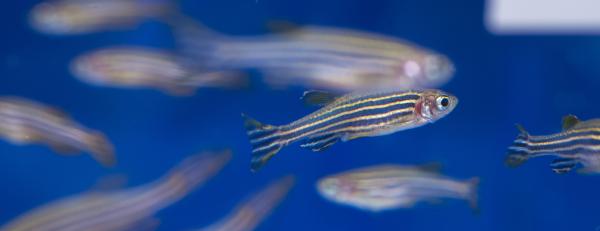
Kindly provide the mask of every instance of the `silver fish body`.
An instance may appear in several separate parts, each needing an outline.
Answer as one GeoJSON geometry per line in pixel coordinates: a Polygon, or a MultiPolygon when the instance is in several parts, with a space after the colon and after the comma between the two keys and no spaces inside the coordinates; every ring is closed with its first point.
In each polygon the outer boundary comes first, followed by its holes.
{"type": "Polygon", "coordinates": [[[18,144],[44,143],[50,146],[60,153],[71,154],[83,151],[87,151],[97,160],[104,165],[109,166],[115,163],[115,158],[112,144],[104,135],[99,132],[90,130],[84,127],[73,120],[65,113],[57,109],[23,98],[8,96],[0,97],[0,136],[11,143],[18,144]]]}
{"type": "MultiPolygon", "coordinates": [[[[458,105],[458,98],[438,90],[419,90],[417,91],[376,91],[364,93],[353,93],[332,99],[326,106],[304,117],[289,124],[280,126],[267,125],[245,116],[245,126],[253,148],[252,153],[251,170],[257,170],[262,166],[283,147],[291,143],[302,140],[303,142],[301,146],[316,151],[322,151],[339,141],[347,141],[362,137],[385,135],[435,122],[449,114],[458,105]]],[[[321,94],[317,92],[310,92],[304,96],[309,99],[315,94],[321,94]]]]}
{"type": "Polygon", "coordinates": [[[549,166],[554,172],[560,174],[569,172],[579,164],[583,166],[577,172],[589,174],[596,174],[600,173],[600,119],[596,119],[585,121],[581,121],[571,114],[563,118],[563,131],[555,134],[539,136],[532,136],[519,124],[519,128],[521,132],[513,144],[509,149],[506,163],[510,166],[514,167],[519,166],[529,159],[544,156],[557,156],[549,166]]]}
{"type": "Polygon", "coordinates": [[[353,170],[322,178],[317,184],[317,189],[322,196],[331,201],[369,211],[376,212],[402,208],[409,208],[422,201],[435,201],[446,198],[468,200],[473,209],[477,209],[477,189],[478,179],[474,178],[467,181],[460,181],[442,175],[426,166],[377,165],[353,170]]]}
{"type": "Polygon", "coordinates": [[[454,66],[446,56],[396,38],[376,34],[344,29],[310,26],[305,26],[280,34],[246,37],[216,36],[212,33],[202,32],[195,32],[191,28],[179,33],[183,44],[187,47],[186,52],[203,60],[208,68],[224,69],[235,68],[255,68],[266,73],[266,81],[275,85],[290,85],[298,84],[313,88],[337,91],[369,90],[393,87],[399,89],[439,87],[450,79],[454,72],[454,66]]]}
{"type": "Polygon", "coordinates": [[[250,231],[255,230],[258,225],[277,207],[286,196],[293,186],[295,180],[293,176],[288,176],[276,181],[261,191],[253,195],[247,200],[237,206],[235,210],[229,215],[220,221],[205,228],[199,229],[201,231],[250,231]]]}
{"type": "Polygon", "coordinates": [[[213,154],[202,154],[189,157],[183,161],[162,178],[152,183],[128,189],[109,191],[94,191],[72,196],[64,199],[53,202],[35,209],[19,217],[0,228],[3,231],[75,231],[86,230],[111,231],[128,230],[148,219],[160,210],[176,202],[181,199],[221,170],[231,157],[229,152],[213,154]]]}
{"type": "Polygon", "coordinates": [[[170,3],[151,2],[136,0],[50,0],[39,4],[34,7],[31,12],[29,21],[32,28],[42,33],[54,35],[69,35],[84,34],[109,30],[125,28],[131,28],[147,18],[158,18],[163,16],[173,10],[170,3]]]}
{"type": "Polygon", "coordinates": [[[198,87],[236,87],[245,84],[245,80],[235,72],[201,72],[190,66],[186,65],[184,60],[173,53],[165,50],[142,47],[129,46],[104,48],[83,54],[74,59],[71,64],[71,73],[82,81],[94,85],[103,86],[137,88],[150,88],[159,89],[172,95],[191,95],[198,87]]]}

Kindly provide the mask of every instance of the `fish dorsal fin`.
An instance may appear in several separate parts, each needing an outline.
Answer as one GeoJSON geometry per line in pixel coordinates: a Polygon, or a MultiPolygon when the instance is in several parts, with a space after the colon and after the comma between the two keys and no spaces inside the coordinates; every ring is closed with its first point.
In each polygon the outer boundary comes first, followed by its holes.
{"type": "Polygon", "coordinates": [[[440,173],[443,167],[443,165],[439,162],[433,162],[429,163],[423,164],[417,167],[420,169],[420,170],[432,173],[440,173]]]}
{"type": "Polygon", "coordinates": [[[328,104],[329,104],[337,99],[337,96],[331,93],[322,91],[310,90],[312,91],[306,91],[301,98],[301,99],[306,105],[315,106],[324,106],[328,104]]]}
{"type": "Polygon", "coordinates": [[[563,131],[569,130],[570,129],[577,125],[581,121],[574,115],[567,115],[563,117],[562,123],[562,127],[563,131]]]}
{"type": "Polygon", "coordinates": [[[291,34],[300,31],[302,28],[302,26],[292,22],[284,20],[272,20],[266,23],[268,24],[266,25],[268,29],[275,33],[282,34],[291,34]]]}
{"type": "Polygon", "coordinates": [[[113,174],[115,175],[110,175],[102,177],[99,179],[97,181],[92,187],[89,191],[100,192],[112,191],[116,190],[121,189],[127,186],[128,180],[128,179],[125,175],[117,174],[113,174]]]}

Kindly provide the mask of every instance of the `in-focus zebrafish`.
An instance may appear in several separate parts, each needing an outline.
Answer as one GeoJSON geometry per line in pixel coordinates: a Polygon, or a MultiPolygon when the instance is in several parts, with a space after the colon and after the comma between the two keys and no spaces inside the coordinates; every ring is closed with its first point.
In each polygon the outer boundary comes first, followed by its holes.
{"type": "Polygon", "coordinates": [[[321,109],[287,125],[278,126],[266,125],[244,115],[247,132],[253,149],[252,153],[251,168],[254,172],[259,169],[283,147],[298,140],[303,140],[302,147],[317,151],[322,151],[339,141],[347,141],[362,137],[377,136],[389,134],[403,130],[417,127],[434,122],[450,113],[458,103],[458,98],[438,90],[422,90],[414,91],[382,91],[362,93],[353,93],[338,97],[322,92],[314,91],[305,93],[304,98],[306,103],[318,105],[326,105],[321,109]]]}
{"type": "Polygon", "coordinates": [[[84,54],[76,58],[71,64],[71,70],[72,74],[81,80],[88,83],[101,86],[111,86],[136,88],[143,87],[155,88],[160,89],[172,95],[191,95],[198,87],[239,87],[245,84],[246,80],[241,75],[231,72],[219,72],[205,73],[197,71],[193,67],[186,65],[182,59],[170,52],[163,50],[139,47],[111,47],[101,49],[84,54]]]}
{"type": "MultiPolygon", "coordinates": [[[[327,89],[335,91],[369,90],[393,87],[397,89],[435,88],[449,81],[454,72],[453,64],[446,56],[393,37],[345,29],[310,26],[295,28],[279,34],[248,37],[236,37],[222,35],[200,26],[180,26],[178,32],[184,52],[203,62],[207,68],[221,69],[256,68],[266,73],[266,81],[278,86],[299,84],[318,89],[327,89]]],[[[179,23],[185,25],[194,23],[179,23]]]]}
{"type": "Polygon", "coordinates": [[[230,151],[220,153],[204,154],[197,155],[187,158],[174,168],[164,177],[152,183],[128,189],[109,191],[93,191],[73,196],[53,202],[35,209],[19,217],[5,225],[0,230],[5,231],[77,231],[84,230],[107,231],[130,230],[146,223],[150,219],[159,211],[178,201],[219,172],[231,157],[230,151]]]}
{"type": "Polygon", "coordinates": [[[77,123],[65,113],[55,108],[23,98],[8,96],[0,97],[0,137],[14,144],[20,144],[43,143],[48,145],[59,153],[68,154],[73,154],[85,151],[89,152],[93,158],[106,166],[114,165],[116,161],[113,150],[113,146],[102,133],[90,130],[77,123]]]}
{"type": "Polygon", "coordinates": [[[35,6],[30,13],[30,25],[36,30],[45,34],[58,35],[68,35],[83,34],[125,28],[130,28],[149,18],[160,18],[165,17],[175,12],[176,7],[168,0],[145,1],[143,0],[49,0],[35,6]]]}
{"type": "Polygon", "coordinates": [[[273,183],[266,188],[254,195],[246,201],[241,204],[229,215],[222,220],[205,228],[199,229],[201,231],[252,231],[276,208],[285,197],[293,186],[295,181],[293,176],[287,176],[273,183]]]}
{"type": "Polygon", "coordinates": [[[509,153],[506,160],[507,165],[514,167],[519,166],[527,160],[532,158],[549,155],[558,157],[551,162],[550,166],[554,172],[559,174],[566,173],[572,170],[578,163],[584,167],[578,170],[579,173],[595,174],[600,173],[600,119],[594,119],[586,121],[581,121],[576,117],[572,115],[568,115],[563,118],[562,132],[550,135],[540,136],[531,136],[520,124],[518,127],[521,133],[509,148],[509,153]]]}
{"type": "Polygon", "coordinates": [[[468,200],[472,209],[477,210],[477,186],[479,181],[477,177],[466,181],[460,181],[439,174],[439,165],[431,164],[420,166],[380,165],[357,169],[322,178],[317,185],[317,189],[323,197],[334,202],[355,207],[361,209],[375,212],[401,208],[410,208],[419,202],[426,201],[435,202],[445,198],[460,199],[468,200]]]}

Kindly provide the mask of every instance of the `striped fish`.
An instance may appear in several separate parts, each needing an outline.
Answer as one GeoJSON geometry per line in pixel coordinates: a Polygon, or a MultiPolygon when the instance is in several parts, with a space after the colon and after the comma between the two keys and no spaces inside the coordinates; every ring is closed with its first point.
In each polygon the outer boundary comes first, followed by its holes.
{"type": "MultiPolygon", "coordinates": [[[[266,81],[276,86],[295,85],[303,85],[311,88],[326,89],[337,91],[369,90],[393,87],[399,89],[426,88],[436,88],[449,81],[454,72],[454,67],[451,61],[444,55],[399,39],[382,35],[345,29],[309,26],[295,28],[282,33],[248,37],[235,37],[222,35],[206,28],[198,29],[190,26],[180,26],[178,32],[181,44],[185,48],[184,52],[203,61],[207,68],[222,69],[244,69],[253,68],[263,71],[266,75],[266,81]]],[[[192,23],[180,23],[186,25],[192,23]]]]}
{"type": "Polygon", "coordinates": [[[145,20],[150,18],[163,19],[176,12],[176,6],[168,0],[149,1],[139,0],[47,0],[35,6],[31,11],[29,17],[29,22],[32,28],[42,33],[52,35],[78,35],[117,29],[132,28],[145,20]]]}
{"type": "Polygon", "coordinates": [[[251,168],[254,172],[260,168],[282,148],[291,143],[302,140],[302,147],[317,151],[322,151],[339,141],[347,141],[362,137],[377,136],[389,134],[399,131],[417,127],[434,122],[450,113],[458,103],[458,98],[438,90],[422,90],[414,91],[384,91],[361,93],[352,93],[340,97],[336,97],[328,93],[315,91],[305,93],[303,98],[305,102],[311,104],[326,105],[319,110],[287,125],[277,126],[263,124],[247,116],[243,115],[248,136],[252,145],[252,153],[251,168]]]}
{"type": "Polygon", "coordinates": [[[246,201],[241,204],[229,215],[222,220],[214,224],[199,230],[202,231],[250,231],[255,230],[262,220],[266,218],[285,197],[293,186],[295,181],[293,176],[287,176],[273,183],[266,188],[254,195],[246,201]]]}
{"type": "Polygon", "coordinates": [[[232,156],[228,150],[220,153],[206,154],[191,156],[183,161],[162,178],[152,183],[128,189],[109,191],[92,191],[53,202],[35,209],[19,217],[0,228],[1,231],[79,231],[83,230],[108,231],[130,230],[142,226],[146,226],[146,221],[151,221],[151,217],[159,211],[178,201],[219,172],[232,156]]]}
{"type": "Polygon", "coordinates": [[[563,131],[552,135],[536,136],[531,135],[520,125],[518,125],[520,133],[514,142],[509,148],[506,164],[512,167],[517,167],[524,163],[527,159],[544,156],[557,156],[550,165],[551,169],[558,174],[566,173],[572,170],[578,163],[584,166],[577,171],[580,173],[585,173],[589,174],[596,173],[600,173],[600,119],[596,119],[585,121],[580,121],[575,115],[568,115],[563,118],[563,131]]]}
{"type": "Polygon", "coordinates": [[[477,186],[479,181],[476,177],[466,181],[460,181],[439,174],[440,167],[437,163],[419,166],[380,165],[361,168],[322,178],[317,182],[317,189],[322,196],[331,201],[369,211],[376,212],[401,208],[409,208],[422,201],[429,201],[434,202],[444,198],[468,200],[472,208],[477,212],[477,186]]]}
{"type": "Polygon", "coordinates": [[[169,94],[178,96],[191,95],[198,87],[238,87],[244,85],[246,80],[236,73],[230,72],[213,72],[207,73],[198,71],[190,65],[186,65],[186,61],[169,51],[150,48],[130,46],[104,48],[83,54],[74,59],[71,64],[71,71],[74,76],[87,83],[100,86],[106,86],[139,88],[144,87],[160,89],[169,94]]]}
{"type": "Polygon", "coordinates": [[[55,108],[23,98],[10,96],[0,97],[0,137],[14,144],[20,144],[43,143],[50,146],[59,153],[64,154],[74,154],[83,151],[89,152],[97,161],[106,166],[111,166],[115,164],[116,160],[114,154],[113,147],[109,140],[100,132],[90,130],[77,123],[65,113],[55,108]]]}

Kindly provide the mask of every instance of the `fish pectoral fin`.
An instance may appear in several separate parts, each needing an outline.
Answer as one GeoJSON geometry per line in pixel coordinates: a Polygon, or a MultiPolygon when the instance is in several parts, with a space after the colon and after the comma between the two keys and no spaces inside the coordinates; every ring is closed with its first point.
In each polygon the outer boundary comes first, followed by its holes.
{"type": "Polygon", "coordinates": [[[340,135],[338,134],[330,134],[326,135],[310,137],[304,141],[301,145],[301,147],[310,149],[313,151],[317,152],[326,150],[328,148],[340,140],[340,135]]]}
{"type": "Polygon", "coordinates": [[[580,122],[580,120],[574,115],[567,115],[563,117],[562,122],[562,127],[563,131],[564,131],[568,130],[572,128],[580,122]]]}
{"type": "Polygon", "coordinates": [[[312,90],[310,91],[306,91],[301,98],[301,99],[306,105],[315,106],[324,106],[331,103],[337,99],[337,95],[328,92],[312,90]]]}
{"type": "Polygon", "coordinates": [[[578,162],[578,160],[574,158],[556,158],[558,159],[554,159],[550,165],[550,166],[554,172],[558,174],[562,174],[566,173],[570,171],[575,167],[578,162]]]}

